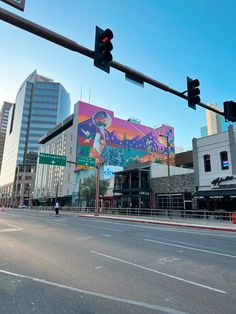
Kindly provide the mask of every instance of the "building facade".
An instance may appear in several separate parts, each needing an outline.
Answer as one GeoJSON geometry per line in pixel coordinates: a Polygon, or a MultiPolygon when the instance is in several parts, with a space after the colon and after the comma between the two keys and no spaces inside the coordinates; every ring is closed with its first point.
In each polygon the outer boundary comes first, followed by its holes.
{"type": "Polygon", "coordinates": [[[114,197],[114,207],[119,208],[151,208],[150,199],[151,193],[150,170],[150,164],[147,163],[146,165],[140,165],[136,167],[132,167],[119,172],[115,172],[114,191],[113,189],[114,197]]]}
{"type": "Polygon", "coordinates": [[[194,209],[195,204],[192,203],[193,196],[196,191],[196,188],[194,182],[194,175],[193,170],[192,172],[180,174],[170,175],[170,194],[168,194],[168,190],[169,186],[168,177],[159,177],[151,179],[152,195],[153,199],[152,200],[153,205],[152,206],[153,208],[162,209],[166,209],[170,208],[174,210],[184,209],[185,210],[189,210],[194,209]]]}
{"type": "Polygon", "coordinates": [[[189,169],[173,166],[169,166],[169,172],[167,164],[153,163],[148,163],[145,165],[141,165],[129,169],[125,168],[124,171],[115,173],[114,197],[115,205],[116,207],[137,208],[147,208],[166,209],[170,208],[175,209],[192,209],[192,195],[194,194],[195,190],[193,169],[189,169]]]}
{"type": "Polygon", "coordinates": [[[34,153],[38,153],[39,146],[38,141],[40,137],[69,115],[70,111],[70,99],[69,95],[63,86],[59,83],[53,82],[53,80],[42,76],[38,74],[35,70],[22,84],[17,94],[15,104],[11,107],[9,115],[9,120],[7,128],[5,145],[3,154],[2,169],[0,177],[0,194],[11,194],[11,205],[16,206],[26,201],[29,202],[29,193],[31,194],[34,182],[28,182],[34,177],[29,174],[35,173],[36,165],[35,161],[30,156],[34,153]],[[15,183],[17,167],[21,165],[18,178],[22,178],[22,181],[17,180],[18,187],[15,183]],[[29,163],[25,160],[33,160],[32,167],[29,167],[29,163]],[[30,186],[31,192],[28,191],[30,186]],[[25,180],[26,176],[29,180],[25,180]]]}
{"type": "Polygon", "coordinates": [[[212,210],[218,210],[218,209],[231,211],[236,209],[236,133],[232,125],[230,125],[227,131],[202,138],[197,139],[193,139],[193,156],[195,175],[195,184],[197,188],[197,191],[194,197],[198,202],[198,208],[212,210]]]}
{"type": "MultiPolygon", "coordinates": [[[[224,116],[218,114],[212,111],[208,110],[206,110],[206,120],[207,124],[208,125],[201,127],[201,137],[203,137],[219,133],[224,132],[228,130],[229,125],[232,125],[235,131],[236,129],[236,123],[230,122],[225,121],[225,120],[224,116]]],[[[210,104],[208,105],[220,111],[224,111],[222,110],[224,109],[216,105],[210,104]]]]}
{"type": "Polygon", "coordinates": [[[39,154],[43,153],[66,156],[67,158],[67,163],[65,167],[56,165],[42,164],[38,162],[37,167],[33,201],[34,205],[54,205],[57,200],[61,206],[71,206],[72,200],[71,200],[74,189],[74,176],[76,144],[76,134],[73,129],[73,121],[74,115],[72,114],[62,122],[43,136],[39,141],[40,147],[39,154]]]}
{"type": "Polygon", "coordinates": [[[8,121],[10,108],[14,105],[12,104],[14,103],[4,102],[0,112],[0,132],[5,133],[6,133],[8,121]]]}
{"type": "Polygon", "coordinates": [[[1,170],[3,153],[5,142],[6,133],[8,121],[10,108],[11,108],[13,104],[8,102],[4,102],[0,112],[0,172],[1,174],[1,170]]]}
{"type": "Polygon", "coordinates": [[[112,111],[79,101],[74,107],[74,116],[70,118],[70,122],[64,131],[63,125],[59,125],[52,130],[42,138],[40,140],[41,147],[39,152],[45,152],[55,154],[66,155],[68,159],[72,158],[76,163],[75,167],[69,171],[67,166],[56,170],[55,166],[37,165],[36,183],[34,191],[34,199],[49,202],[55,200],[57,187],[59,183],[58,198],[64,205],[69,203],[65,200],[71,198],[73,207],[83,203],[79,196],[80,184],[86,177],[96,174],[96,167],[100,167],[100,179],[110,179],[110,185],[107,193],[105,197],[105,203],[112,207],[113,202],[114,172],[123,170],[124,165],[125,167],[138,163],[140,165],[152,162],[160,162],[167,159],[167,152],[169,148],[169,157],[170,164],[174,164],[175,147],[174,142],[174,131],[173,127],[165,125],[155,129],[141,124],[141,122],[133,119],[129,119],[125,120],[115,117],[112,111]],[[61,140],[64,144],[64,150],[58,150],[61,140]],[[68,141],[70,137],[74,138],[72,142],[68,141]],[[68,174],[70,177],[70,183],[68,183],[68,174]],[[73,192],[70,191],[73,184],[73,192]]]}

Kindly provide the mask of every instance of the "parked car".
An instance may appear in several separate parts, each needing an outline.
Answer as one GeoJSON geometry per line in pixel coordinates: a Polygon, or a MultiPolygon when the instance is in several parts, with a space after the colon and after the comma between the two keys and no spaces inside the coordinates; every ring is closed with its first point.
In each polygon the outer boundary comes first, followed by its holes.
{"type": "Polygon", "coordinates": [[[19,205],[18,208],[26,208],[26,205],[22,204],[24,205],[19,205]]]}

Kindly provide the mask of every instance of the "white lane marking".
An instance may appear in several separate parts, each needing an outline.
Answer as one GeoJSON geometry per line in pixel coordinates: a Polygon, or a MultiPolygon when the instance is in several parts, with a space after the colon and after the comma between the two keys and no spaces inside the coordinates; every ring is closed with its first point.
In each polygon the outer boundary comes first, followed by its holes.
{"type": "Polygon", "coordinates": [[[212,251],[210,251],[202,249],[195,248],[187,246],[180,245],[176,244],[174,244],[167,242],[158,241],[150,239],[144,239],[145,241],[157,243],[171,246],[187,249],[196,251],[210,254],[218,255],[227,257],[236,258],[236,256],[228,254],[212,251]]]}
{"type": "Polygon", "coordinates": [[[81,241],[85,240],[89,240],[93,238],[90,236],[83,236],[81,237],[76,237],[75,239],[79,241],[80,241],[83,240],[81,241]]]}
{"type": "Polygon", "coordinates": [[[56,224],[68,226],[68,224],[63,222],[58,222],[53,220],[53,221],[48,220],[44,220],[46,221],[53,224],[56,224]]]}
{"type": "Polygon", "coordinates": [[[24,229],[20,227],[17,227],[17,226],[7,223],[4,222],[4,224],[11,227],[11,228],[0,229],[0,232],[12,232],[21,231],[24,229]]]}
{"type": "Polygon", "coordinates": [[[102,268],[102,266],[96,266],[95,268],[98,270],[102,268]]]}
{"type": "Polygon", "coordinates": [[[111,238],[112,236],[113,235],[107,234],[102,234],[103,237],[111,238]]]}
{"type": "Polygon", "coordinates": [[[21,228],[16,229],[8,228],[10,229],[0,229],[0,233],[9,232],[16,232],[24,230],[21,228]]]}
{"type": "Polygon", "coordinates": [[[90,251],[90,252],[107,258],[121,262],[138,268],[145,270],[161,275],[187,283],[193,285],[204,288],[210,290],[220,293],[225,294],[228,292],[221,290],[208,286],[195,282],[179,277],[162,272],[139,265],[138,264],[127,261],[117,258],[104,254],[94,251],[90,251]]]}
{"type": "Polygon", "coordinates": [[[58,287],[59,288],[65,289],[76,292],[102,298],[105,299],[124,303],[136,306],[157,310],[165,313],[176,314],[187,314],[187,313],[166,307],[153,304],[142,302],[126,299],[116,297],[109,295],[94,292],[73,287],[58,283],[38,278],[20,274],[7,271],[3,270],[0,269],[0,273],[2,273],[8,275],[27,279],[44,284],[58,287]]]}

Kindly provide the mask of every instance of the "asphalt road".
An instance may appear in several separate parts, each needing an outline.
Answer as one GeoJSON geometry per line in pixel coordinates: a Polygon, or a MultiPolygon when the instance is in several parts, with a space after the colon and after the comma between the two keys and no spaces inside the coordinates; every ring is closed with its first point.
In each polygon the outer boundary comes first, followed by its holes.
{"type": "Polygon", "coordinates": [[[38,313],[42,314],[79,313],[108,313],[175,313],[221,313],[236,313],[236,234],[228,232],[190,229],[107,220],[83,218],[68,216],[54,217],[55,214],[8,209],[0,212],[0,314],[19,314],[38,313]]]}

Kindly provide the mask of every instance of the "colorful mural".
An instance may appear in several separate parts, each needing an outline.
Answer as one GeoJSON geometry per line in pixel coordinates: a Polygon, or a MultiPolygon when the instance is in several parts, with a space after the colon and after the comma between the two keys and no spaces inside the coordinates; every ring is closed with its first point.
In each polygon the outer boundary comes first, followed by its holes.
{"type": "MultiPolygon", "coordinates": [[[[79,157],[95,158],[96,165],[103,164],[123,167],[136,162],[142,163],[145,162],[160,162],[166,158],[167,150],[167,136],[168,138],[170,153],[170,159],[174,158],[175,151],[174,138],[174,131],[173,127],[165,125],[155,129],[133,122],[127,120],[123,120],[115,117],[112,111],[79,101],[78,104],[78,124],[77,155],[76,157],[78,162],[79,157]]],[[[78,164],[77,170],[81,169],[78,164]]]]}

